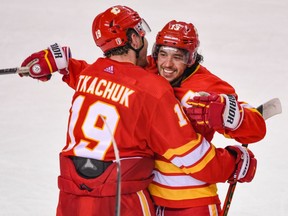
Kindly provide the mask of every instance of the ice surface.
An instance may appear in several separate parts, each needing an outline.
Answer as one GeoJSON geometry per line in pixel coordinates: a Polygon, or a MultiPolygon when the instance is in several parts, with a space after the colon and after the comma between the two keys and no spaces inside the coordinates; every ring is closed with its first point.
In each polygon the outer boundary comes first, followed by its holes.
{"type": "MultiPolygon", "coordinates": [[[[70,46],[74,57],[80,59],[84,59],[91,63],[102,54],[94,44],[91,32],[91,23],[96,15],[112,5],[123,4],[131,7],[138,11],[150,25],[152,31],[147,37],[150,43],[149,50],[151,50],[155,36],[160,29],[169,21],[173,19],[193,22],[198,29],[201,43],[200,51],[204,58],[204,66],[233,85],[241,99],[256,106],[274,97],[279,97],[283,106],[283,114],[273,117],[267,121],[267,134],[264,140],[250,147],[258,158],[258,169],[254,181],[249,184],[238,184],[235,193],[229,215],[238,216],[248,216],[269,215],[286,216],[288,211],[287,180],[288,163],[287,116],[288,68],[288,0],[247,0],[237,1],[229,0],[199,1],[191,0],[173,1],[169,0],[147,1],[107,1],[45,0],[1,0],[0,20],[0,68],[17,67],[29,55],[55,42],[70,46]]],[[[20,79],[17,75],[0,76],[0,216],[7,216],[49,216],[54,215],[58,199],[57,177],[59,172],[58,161],[58,154],[65,144],[66,125],[72,92],[61,80],[57,74],[50,82],[43,83],[27,78],[20,79]]],[[[214,141],[214,145],[222,147],[234,143],[217,136],[214,141]]],[[[228,185],[219,183],[219,193],[223,201],[228,185]]]]}

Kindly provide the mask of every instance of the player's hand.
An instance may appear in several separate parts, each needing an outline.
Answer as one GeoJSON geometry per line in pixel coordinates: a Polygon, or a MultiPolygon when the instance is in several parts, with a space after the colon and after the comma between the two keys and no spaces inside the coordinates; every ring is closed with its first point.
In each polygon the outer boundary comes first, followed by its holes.
{"type": "MultiPolygon", "coordinates": [[[[60,73],[64,75],[69,73],[68,69],[68,65],[69,59],[71,56],[70,48],[68,47],[62,47],[56,43],[52,45],[51,45],[46,49],[33,54],[24,60],[24,61],[21,65],[21,67],[29,67],[29,74],[26,74],[33,78],[43,81],[47,81],[51,78],[52,74],[53,73],[58,71],[60,73]]],[[[20,74],[21,77],[25,74],[20,74]]]]}
{"type": "Polygon", "coordinates": [[[248,148],[239,145],[235,145],[233,146],[227,146],[226,149],[232,154],[236,157],[236,168],[234,174],[229,178],[228,182],[237,182],[235,181],[242,182],[251,182],[254,178],[257,166],[257,161],[254,155],[248,148]]]}
{"type": "Polygon", "coordinates": [[[225,129],[233,130],[237,129],[240,125],[242,121],[243,117],[243,112],[242,108],[239,104],[234,96],[230,95],[220,94],[222,95],[216,94],[209,94],[205,94],[200,96],[195,96],[191,99],[186,102],[192,107],[185,108],[186,113],[191,121],[196,121],[196,123],[201,125],[205,124],[209,127],[213,128],[215,130],[226,128],[225,129]]]}

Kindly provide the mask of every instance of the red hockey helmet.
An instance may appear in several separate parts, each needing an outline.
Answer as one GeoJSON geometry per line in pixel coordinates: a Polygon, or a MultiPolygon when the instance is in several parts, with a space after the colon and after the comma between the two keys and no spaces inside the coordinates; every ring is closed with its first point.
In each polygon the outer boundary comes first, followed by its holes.
{"type": "Polygon", "coordinates": [[[156,37],[156,41],[154,45],[152,53],[154,58],[157,58],[158,53],[160,45],[161,46],[165,46],[177,48],[188,51],[188,55],[187,64],[193,64],[195,60],[197,52],[197,49],[200,43],[198,38],[198,34],[196,29],[192,23],[189,23],[172,20],[165,25],[162,30],[158,33],[156,37]]]}
{"type": "Polygon", "coordinates": [[[141,37],[145,36],[146,31],[150,31],[149,27],[145,20],[141,18],[137,12],[126,6],[122,6],[118,5],[110,8],[96,16],[93,22],[92,29],[93,37],[95,42],[97,46],[101,48],[104,53],[114,48],[120,47],[125,45],[129,41],[126,35],[126,31],[130,28],[134,29],[141,37]]]}

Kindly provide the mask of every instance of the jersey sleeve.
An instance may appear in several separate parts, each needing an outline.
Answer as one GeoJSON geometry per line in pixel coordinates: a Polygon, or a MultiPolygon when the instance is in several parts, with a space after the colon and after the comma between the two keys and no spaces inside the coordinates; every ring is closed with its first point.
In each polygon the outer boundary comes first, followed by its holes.
{"type": "Polygon", "coordinates": [[[246,103],[240,102],[240,104],[243,108],[244,116],[243,120],[241,124],[235,131],[228,130],[220,132],[225,135],[224,136],[232,138],[241,143],[248,144],[257,142],[264,138],[266,134],[266,124],[262,116],[257,110],[257,109],[253,107],[246,103]]]}
{"type": "MultiPolygon", "coordinates": [[[[232,138],[241,143],[254,143],[259,141],[265,137],[266,131],[266,124],[261,114],[254,107],[247,103],[242,101],[238,101],[244,112],[243,117],[244,115],[241,125],[237,129],[232,131],[223,129],[216,131],[228,138],[232,138]]],[[[212,74],[210,74],[207,79],[207,91],[219,94],[229,94],[235,96],[237,100],[238,100],[238,96],[234,88],[230,84],[216,76],[212,74]]]]}
{"type": "Polygon", "coordinates": [[[62,79],[62,80],[68,84],[68,86],[69,86],[74,89],[76,88],[77,81],[81,71],[85,69],[85,68],[89,66],[89,65],[86,61],[82,60],[78,60],[71,58],[69,60],[68,68],[69,74],[63,76],[62,79]]]}
{"type": "Polygon", "coordinates": [[[203,181],[211,183],[224,182],[231,176],[235,168],[235,159],[226,149],[217,148],[200,135],[196,133],[184,114],[179,104],[165,96],[157,102],[151,122],[152,126],[149,132],[151,143],[155,143],[152,147],[154,151],[158,153],[162,157],[170,161],[173,165],[178,167],[185,173],[203,181]]]}

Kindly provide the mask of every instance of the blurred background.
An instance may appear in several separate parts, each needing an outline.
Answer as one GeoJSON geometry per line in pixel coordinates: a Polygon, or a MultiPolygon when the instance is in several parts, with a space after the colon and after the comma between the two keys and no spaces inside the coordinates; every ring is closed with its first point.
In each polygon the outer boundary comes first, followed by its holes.
{"type": "MultiPolygon", "coordinates": [[[[173,19],[180,21],[192,22],[198,30],[200,41],[199,51],[204,57],[203,65],[211,71],[234,86],[241,101],[246,101],[255,106],[275,97],[279,97],[282,102],[283,113],[267,120],[267,134],[264,140],[250,146],[258,159],[258,170],[252,183],[237,184],[229,215],[238,216],[247,215],[251,216],[268,215],[286,216],[288,209],[287,169],[288,165],[286,132],[288,119],[287,112],[288,73],[287,69],[288,57],[288,0],[256,0],[252,1],[216,0],[212,1],[206,0],[197,1],[193,0],[171,1],[172,0],[144,1],[127,0],[119,1],[103,1],[49,0],[2,0],[0,10],[0,69],[20,66],[23,60],[34,52],[41,50],[53,43],[57,42],[63,46],[67,45],[71,47],[73,58],[84,59],[90,64],[103,55],[93,42],[91,27],[94,17],[111,6],[121,4],[133,8],[148,22],[152,30],[147,36],[150,54],[157,32],[169,21],[173,19]]],[[[49,82],[43,83],[27,78],[21,78],[17,75],[2,75],[0,79],[0,216],[23,215],[21,216],[54,216],[58,200],[57,177],[59,173],[58,155],[65,144],[67,119],[73,92],[61,79],[61,75],[55,74],[49,82]]],[[[213,141],[216,146],[222,147],[236,143],[217,135],[213,141]]],[[[228,183],[220,183],[219,193],[223,203],[228,187],[228,183]]]]}

